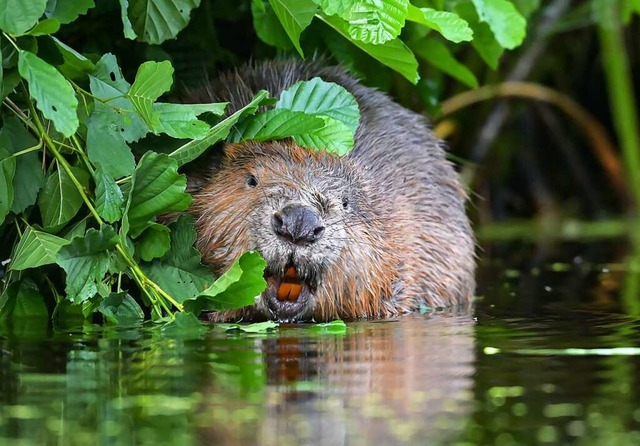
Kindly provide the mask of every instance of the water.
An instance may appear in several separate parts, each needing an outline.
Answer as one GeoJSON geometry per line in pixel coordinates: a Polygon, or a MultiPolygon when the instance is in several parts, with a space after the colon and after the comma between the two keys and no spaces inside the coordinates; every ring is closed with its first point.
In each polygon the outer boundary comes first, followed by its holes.
{"type": "Polygon", "coordinates": [[[601,261],[615,259],[615,251],[605,247],[588,255],[600,259],[595,263],[584,257],[585,248],[564,248],[561,255],[526,252],[507,267],[497,261],[501,252],[488,250],[479,274],[481,297],[473,314],[452,311],[429,315],[412,315],[393,321],[350,324],[344,334],[321,334],[299,326],[282,327],[273,334],[254,335],[210,330],[201,334],[170,332],[150,328],[119,330],[88,325],[81,327],[43,327],[38,320],[0,328],[0,444],[15,445],[306,445],[498,445],[547,444],[640,445],[639,357],[640,319],[624,314],[620,297],[630,282],[624,268],[601,261]],[[549,257],[562,260],[560,264],[549,263],[549,257]]]}

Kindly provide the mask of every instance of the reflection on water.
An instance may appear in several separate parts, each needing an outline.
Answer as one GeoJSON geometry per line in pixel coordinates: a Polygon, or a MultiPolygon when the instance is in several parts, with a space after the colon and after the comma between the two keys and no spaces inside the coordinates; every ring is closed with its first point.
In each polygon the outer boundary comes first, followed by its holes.
{"type": "Polygon", "coordinates": [[[311,444],[335,445],[384,444],[424,444],[425,437],[437,444],[447,444],[462,432],[473,406],[474,321],[469,315],[440,314],[433,316],[409,316],[397,321],[351,324],[346,335],[316,334],[300,327],[282,327],[277,334],[267,336],[229,335],[214,331],[199,339],[179,339],[151,330],[74,333],[57,332],[44,338],[29,339],[8,333],[2,341],[0,438],[22,440],[26,444],[86,444],[93,442],[116,444],[260,444],[264,445],[311,444]]]}
{"type": "Polygon", "coordinates": [[[586,247],[566,250],[562,264],[546,263],[540,253],[525,253],[515,268],[495,263],[480,271],[481,295],[473,316],[461,314],[414,315],[387,322],[349,324],[347,334],[320,334],[300,326],[283,327],[269,335],[229,334],[212,329],[198,336],[153,329],[119,330],[89,326],[77,330],[47,329],[38,320],[0,328],[0,445],[356,445],[527,445],[531,444],[640,445],[640,317],[621,314],[640,303],[640,275],[628,273],[618,264],[589,263],[586,247]]]}

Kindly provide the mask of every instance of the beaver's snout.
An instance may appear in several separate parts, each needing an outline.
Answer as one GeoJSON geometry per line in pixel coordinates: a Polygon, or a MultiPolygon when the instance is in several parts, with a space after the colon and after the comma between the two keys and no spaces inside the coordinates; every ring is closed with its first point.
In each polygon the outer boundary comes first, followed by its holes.
{"type": "Polygon", "coordinates": [[[275,233],[281,238],[296,245],[304,246],[314,243],[321,238],[325,230],[324,222],[317,211],[311,207],[295,204],[290,204],[283,207],[280,211],[275,213],[272,218],[272,227],[275,233]]]}

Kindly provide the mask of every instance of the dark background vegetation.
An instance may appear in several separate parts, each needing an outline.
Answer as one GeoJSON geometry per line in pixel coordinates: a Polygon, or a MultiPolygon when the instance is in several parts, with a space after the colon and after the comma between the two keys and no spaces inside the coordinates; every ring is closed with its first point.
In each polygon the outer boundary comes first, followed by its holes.
{"type": "MultiPolygon", "coordinates": [[[[302,45],[307,55],[318,55],[335,64],[335,51],[347,51],[352,62],[350,69],[367,83],[387,91],[405,106],[426,113],[434,119],[439,133],[446,137],[455,160],[465,166],[465,177],[472,191],[472,211],[478,224],[522,218],[563,219],[595,219],[620,215],[627,207],[629,199],[615,187],[590,147],[589,136],[572,119],[552,105],[530,98],[489,99],[448,116],[440,116],[439,103],[469,88],[422,63],[420,68],[422,79],[416,86],[349,45],[318,19],[302,34],[302,45]]],[[[118,56],[126,78],[133,79],[138,66],[146,60],[170,60],[176,69],[173,98],[183,97],[189,89],[197,88],[218,72],[250,60],[274,57],[298,57],[294,51],[282,51],[265,44],[256,36],[252,22],[250,1],[203,0],[186,29],[176,39],[160,45],[150,45],[125,39],[120,28],[120,10],[117,2],[97,2],[97,6],[58,33],[58,37],[80,52],[100,54],[111,52],[118,56]]],[[[503,54],[498,69],[494,71],[481,61],[470,45],[451,45],[457,59],[473,71],[481,85],[496,84],[509,80],[530,81],[549,87],[574,100],[603,125],[614,146],[618,147],[598,32],[589,1],[556,0],[542,2],[528,19],[527,38],[521,47],[503,54]]],[[[626,49],[635,86],[640,85],[640,25],[637,15],[624,29],[626,49]]]]}

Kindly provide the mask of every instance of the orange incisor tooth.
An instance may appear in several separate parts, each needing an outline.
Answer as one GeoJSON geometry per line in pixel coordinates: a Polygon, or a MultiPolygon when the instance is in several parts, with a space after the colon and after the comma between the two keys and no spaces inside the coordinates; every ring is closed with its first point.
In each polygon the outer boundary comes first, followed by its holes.
{"type": "Polygon", "coordinates": [[[282,282],[278,288],[277,297],[280,301],[288,300],[291,293],[291,289],[293,284],[285,282],[282,282]]]}

